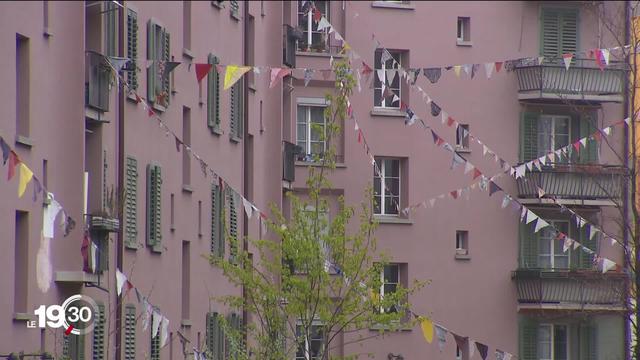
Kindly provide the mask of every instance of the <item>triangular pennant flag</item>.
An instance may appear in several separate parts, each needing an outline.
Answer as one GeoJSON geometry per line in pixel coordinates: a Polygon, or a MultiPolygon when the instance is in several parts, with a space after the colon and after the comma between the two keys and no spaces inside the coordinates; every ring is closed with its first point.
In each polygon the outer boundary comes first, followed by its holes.
{"type": "Polygon", "coordinates": [[[466,345],[468,341],[468,337],[464,337],[459,335],[452,332],[451,333],[453,337],[459,350],[462,351],[466,348],[466,345]]]}
{"type": "Polygon", "coordinates": [[[443,351],[446,344],[446,335],[448,334],[448,330],[445,328],[437,324],[435,324],[435,330],[436,336],[438,340],[438,347],[441,352],[443,351]]]}
{"type": "Polygon", "coordinates": [[[420,318],[420,324],[423,336],[428,343],[432,343],[433,339],[434,331],[434,325],[432,321],[430,319],[426,318],[420,318]]]}
{"type": "Polygon", "coordinates": [[[143,298],[143,311],[144,309],[143,316],[143,329],[145,332],[148,328],[152,319],[153,310],[152,306],[148,303],[146,299],[143,298]]]}
{"type": "Polygon", "coordinates": [[[471,70],[471,79],[473,79],[474,75],[478,72],[480,65],[481,64],[473,64],[471,70]]]}
{"type": "Polygon", "coordinates": [[[447,125],[450,127],[455,123],[455,119],[449,116],[447,119],[447,125]]]}
{"type": "Polygon", "coordinates": [[[314,69],[304,69],[304,86],[307,87],[313,76],[314,69]]]}
{"type": "Polygon", "coordinates": [[[480,355],[483,360],[486,360],[488,353],[488,346],[484,344],[477,342],[476,341],[476,346],[480,355]]]}
{"type": "MultiPolygon", "coordinates": [[[[578,241],[572,240],[573,245],[573,249],[575,250],[579,248],[581,245],[578,241]]],[[[591,251],[588,249],[583,247],[583,249],[591,251]]]]}
{"type": "Polygon", "coordinates": [[[396,76],[397,78],[398,70],[396,69],[389,69],[387,70],[386,71],[386,83],[389,85],[393,84],[393,81],[394,83],[396,76]]]}
{"type": "Polygon", "coordinates": [[[253,214],[253,206],[246,198],[242,198],[243,205],[248,218],[251,219],[251,218],[253,214]]]}
{"type": "Polygon", "coordinates": [[[573,240],[565,235],[563,233],[562,235],[564,236],[563,247],[563,252],[565,252],[566,253],[571,247],[573,243],[573,240]]]}
{"type": "Polygon", "coordinates": [[[567,54],[563,54],[562,56],[566,70],[570,70],[569,69],[573,56],[572,52],[567,54]]]}
{"type": "Polygon", "coordinates": [[[423,68],[423,73],[428,80],[433,84],[437,83],[441,75],[441,68],[425,68],[424,70],[423,68]]]}
{"type": "Polygon", "coordinates": [[[536,214],[529,210],[527,210],[526,220],[525,222],[526,224],[530,224],[533,221],[539,218],[538,217],[536,214]]]}
{"type": "Polygon", "coordinates": [[[490,196],[494,193],[502,190],[495,182],[491,181],[489,181],[489,196],[490,196]]]}
{"type": "Polygon", "coordinates": [[[453,199],[457,199],[458,197],[458,190],[453,190],[455,191],[452,191],[449,193],[453,199]]]}
{"type": "Polygon", "coordinates": [[[535,225],[534,232],[535,233],[539,232],[540,230],[550,225],[549,224],[549,223],[544,220],[545,219],[539,218],[535,225]]]}
{"type": "Polygon", "coordinates": [[[596,234],[596,233],[600,231],[596,228],[592,226],[589,226],[590,231],[589,235],[589,239],[592,240],[593,240],[593,238],[596,234]]]}
{"type": "Polygon", "coordinates": [[[119,74],[122,69],[130,60],[129,58],[125,58],[108,56],[106,57],[111,64],[115,70],[116,74],[119,74]]]}
{"type": "Polygon", "coordinates": [[[160,346],[161,348],[165,346],[168,339],[168,333],[169,320],[165,317],[163,316],[161,321],[160,334],[160,346]]]}
{"type": "Polygon", "coordinates": [[[509,196],[510,195],[505,195],[502,202],[501,207],[503,209],[507,207],[511,200],[509,196]]]}
{"type": "Polygon", "coordinates": [[[472,165],[468,160],[465,164],[464,174],[467,174],[474,169],[473,163],[472,165]]]}
{"type": "Polygon", "coordinates": [[[495,66],[495,70],[497,74],[501,69],[503,64],[503,63],[504,62],[495,62],[494,64],[495,66]]]}
{"type": "Polygon", "coordinates": [[[582,147],[586,147],[587,138],[583,138],[578,141],[584,146],[582,147]]]}
{"type": "Polygon", "coordinates": [[[604,61],[605,65],[609,65],[610,54],[610,50],[608,49],[601,49],[601,52],[602,58],[604,61]]]}
{"type": "Polygon", "coordinates": [[[11,150],[9,146],[1,136],[0,138],[0,148],[2,151],[3,166],[4,165],[5,165],[9,157],[11,150]]]}
{"type": "Polygon", "coordinates": [[[612,269],[616,267],[616,263],[606,258],[602,258],[602,272],[603,274],[612,269]]]}
{"type": "Polygon", "coordinates": [[[464,70],[467,75],[471,75],[471,73],[473,65],[471,64],[464,64],[463,67],[464,70]]]}
{"type": "Polygon", "coordinates": [[[475,168],[474,170],[473,177],[474,180],[478,177],[482,175],[481,171],[479,169],[475,168]]]}
{"type": "Polygon", "coordinates": [[[429,200],[429,204],[431,208],[433,208],[435,204],[436,200],[437,199],[433,198],[429,200]]]}
{"type": "Polygon", "coordinates": [[[121,295],[123,286],[124,286],[127,279],[126,275],[122,273],[119,269],[116,269],[116,285],[117,295],[119,296],[121,295]]]}
{"type": "Polygon", "coordinates": [[[248,66],[227,65],[224,80],[224,84],[223,89],[226,90],[230,88],[234,84],[247,72],[252,68],[248,66]]]}
{"type": "Polygon", "coordinates": [[[169,61],[165,63],[165,64],[162,75],[162,79],[166,79],[169,75],[177,66],[181,64],[180,62],[169,61]]]}
{"type": "Polygon", "coordinates": [[[32,200],[35,202],[37,199],[38,194],[42,191],[42,186],[40,182],[37,178],[34,177],[33,179],[34,183],[32,200]]]}
{"type": "Polygon", "coordinates": [[[30,182],[33,177],[33,173],[24,163],[20,163],[20,169],[19,174],[20,172],[18,191],[18,195],[20,199],[23,195],[29,182],[30,182]]]}
{"type": "Polygon", "coordinates": [[[12,149],[9,154],[9,159],[8,176],[8,180],[11,180],[15,174],[15,169],[17,165],[21,162],[16,154],[12,149]]]}
{"type": "Polygon", "coordinates": [[[157,336],[158,332],[163,316],[158,312],[154,310],[153,309],[152,318],[152,338],[154,338],[157,336]]]}
{"type": "Polygon", "coordinates": [[[457,77],[459,78],[460,77],[461,67],[460,65],[455,65],[454,67],[453,65],[454,72],[456,76],[457,77]]]}
{"type": "Polygon", "coordinates": [[[486,73],[487,79],[490,79],[494,69],[495,65],[495,63],[491,62],[487,63],[484,64],[484,65],[486,73]]]}
{"type": "Polygon", "coordinates": [[[531,171],[533,166],[533,161],[530,161],[525,163],[525,168],[526,166],[527,170],[531,171]]]}
{"type": "Polygon", "coordinates": [[[317,31],[319,32],[331,26],[331,25],[324,16],[319,20],[317,27],[317,31]]]}
{"type": "Polygon", "coordinates": [[[213,64],[203,63],[196,63],[195,66],[195,70],[197,81],[200,84],[202,80],[209,72],[213,66],[213,64]]]}
{"type": "Polygon", "coordinates": [[[274,88],[280,80],[291,73],[291,69],[279,68],[272,68],[271,71],[269,88],[274,88]]]}

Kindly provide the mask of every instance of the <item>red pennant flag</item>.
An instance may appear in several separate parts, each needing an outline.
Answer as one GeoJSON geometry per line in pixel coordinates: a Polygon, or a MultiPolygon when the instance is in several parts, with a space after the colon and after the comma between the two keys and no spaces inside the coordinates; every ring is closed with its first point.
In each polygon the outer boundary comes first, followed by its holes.
{"type": "Polygon", "coordinates": [[[439,146],[441,146],[445,141],[441,138],[439,136],[436,142],[436,145],[439,146]]]}
{"type": "Polygon", "coordinates": [[[503,62],[495,62],[495,67],[496,73],[500,71],[501,67],[502,69],[503,62]]]}
{"type": "Polygon", "coordinates": [[[579,152],[580,148],[580,143],[581,142],[577,141],[576,142],[572,144],[574,148],[577,151],[575,152],[579,152]]]}
{"type": "Polygon", "coordinates": [[[567,236],[564,233],[560,232],[557,235],[556,240],[562,240],[567,236]]]}
{"type": "Polygon", "coordinates": [[[12,150],[9,155],[9,161],[8,176],[8,180],[11,180],[12,178],[15,174],[15,169],[17,165],[21,162],[16,153],[12,150]]]}
{"type": "Polygon", "coordinates": [[[604,59],[603,58],[602,52],[600,49],[596,49],[594,50],[595,54],[595,59],[597,64],[601,71],[603,71],[605,67],[604,59]]]}
{"type": "Polygon", "coordinates": [[[197,63],[195,64],[196,76],[199,84],[202,80],[208,73],[211,69],[213,65],[211,64],[201,63],[197,63]]]}
{"type": "Polygon", "coordinates": [[[478,177],[482,175],[481,171],[476,168],[474,168],[473,178],[474,180],[478,177]]]}
{"type": "Polygon", "coordinates": [[[150,107],[148,107],[148,116],[151,117],[155,114],[152,108],[150,107]]]}
{"type": "Polygon", "coordinates": [[[358,133],[358,140],[357,138],[358,143],[361,143],[362,141],[362,132],[359,128],[358,133]]]}
{"type": "Polygon", "coordinates": [[[321,20],[322,16],[321,12],[316,8],[314,6],[313,11],[313,18],[315,22],[317,22],[321,20]]]}
{"type": "Polygon", "coordinates": [[[138,94],[135,94],[136,103],[138,104],[142,102],[142,100],[138,94]]]}
{"type": "Polygon", "coordinates": [[[362,64],[363,66],[361,71],[362,73],[362,75],[367,75],[373,72],[373,69],[369,66],[363,61],[362,64]]]}
{"type": "Polygon", "coordinates": [[[448,117],[447,121],[447,125],[450,127],[454,124],[455,120],[451,117],[448,117]]]}
{"type": "Polygon", "coordinates": [[[458,195],[458,191],[456,190],[452,191],[451,190],[450,195],[455,199],[457,199],[458,195]]]}

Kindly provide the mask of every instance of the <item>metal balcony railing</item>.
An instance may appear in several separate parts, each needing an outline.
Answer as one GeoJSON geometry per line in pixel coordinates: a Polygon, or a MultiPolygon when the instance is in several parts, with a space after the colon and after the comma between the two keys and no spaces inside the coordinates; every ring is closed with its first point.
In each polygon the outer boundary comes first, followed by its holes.
{"type": "Polygon", "coordinates": [[[605,102],[623,102],[623,85],[626,72],[623,64],[612,62],[602,70],[597,65],[595,60],[579,59],[574,60],[568,71],[562,62],[544,63],[542,65],[522,63],[515,66],[515,70],[518,80],[520,100],[549,99],[583,100],[605,102]]]}
{"type": "Polygon", "coordinates": [[[540,171],[534,168],[522,178],[517,179],[518,194],[520,198],[538,198],[538,188],[542,188],[547,195],[565,199],[590,200],[609,200],[613,201],[620,199],[625,171],[622,166],[596,165],[568,164],[548,164],[540,171]]]}
{"type": "Polygon", "coordinates": [[[624,309],[624,295],[625,275],[621,273],[609,273],[605,274],[595,271],[565,271],[531,270],[517,270],[512,273],[512,277],[516,282],[518,302],[522,304],[550,304],[597,305],[620,309],[624,309]]]}

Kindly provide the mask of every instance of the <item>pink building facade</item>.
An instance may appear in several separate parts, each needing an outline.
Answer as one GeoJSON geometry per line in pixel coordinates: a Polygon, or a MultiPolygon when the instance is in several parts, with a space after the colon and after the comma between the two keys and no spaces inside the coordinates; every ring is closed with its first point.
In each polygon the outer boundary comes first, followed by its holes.
{"type": "MultiPolygon", "coordinates": [[[[218,315],[251,322],[251,314],[233,314],[213,298],[239,292],[202,255],[233,256],[234,246],[222,240],[222,225],[240,238],[265,236],[256,215],[249,219],[236,192],[267,213],[270,203],[287,210],[286,192],[304,193],[310,155],[325,151],[310,123],[323,123],[324,94],[335,86],[317,72],[307,86],[299,70],[270,90],[268,72],[246,74],[232,89],[224,90],[213,69],[198,85],[195,64],[239,64],[328,70],[331,59],[341,58],[342,42],[318,27],[308,9],[314,5],[361,58],[353,62],[357,70],[363,61],[374,69],[370,84],[363,79],[351,99],[355,116],[380,170],[376,176],[350,119],[336,143],[338,167],[330,177],[335,189],[328,195],[334,203],[343,194],[348,204],[359,204],[367,185],[377,190],[378,247],[393,258],[384,282],[406,284],[417,278],[431,283],[409,299],[415,313],[427,316],[453,332],[489,346],[491,359],[496,348],[526,359],[626,359],[625,278],[620,269],[603,274],[593,265],[594,256],[578,251],[562,252],[562,244],[546,229],[537,233],[519,221],[519,213],[500,207],[506,193],[600,255],[624,266],[623,252],[600,237],[591,238],[548,198],[554,195],[569,208],[621,240],[625,237],[617,225],[624,196],[619,155],[625,153],[623,127],[617,126],[606,143],[589,142],[579,155],[528,171],[523,180],[504,175],[495,181],[504,191],[490,196],[476,187],[454,200],[449,193],[477,182],[460,167],[450,170],[452,153],[434,146],[432,135],[418,124],[405,126],[406,106],[488,177],[501,173],[500,165],[483,154],[483,147],[470,140],[479,139],[510,165],[532,160],[625,118],[623,74],[613,63],[602,72],[584,51],[617,46],[624,35],[606,31],[598,12],[623,19],[625,3],[344,1],[326,2],[217,1],[197,2],[44,2],[1,2],[0,19],[2,46],[0,78],[6,83],[0,135],[77,224],[66,237],[58,225],[52,240],[42,237],[43,193],[32,202],[32,183],[22,198],[17,197],[18,180],[2,181],[0,227],[4,232],[6,270],[0,276],[5,295],[0,298],[0,354],[47,352],[60,359],[193,359],[193,349],[210,349],[217,360],[225,350],[216,325],[218,315]],[[59,304],[74,293],[90,296],[102,310],[93,332],[83,337],[65,336],[61,330],[27,328],[37,306],[59,304]],[[169,320],[166,347],[144,327],[136,292],[169,320]],[[395,62],[405,69],[439,68],[442,73],[434,82],[421,74],[413,85],[394,74],[395,62]],[[487,78],[483,63],[545,55],[543,63],[516,62],[487,78]],[[415,85],[474,138],[442,123],[415,85]],[[132,59],[117,81],[101,55],[132,59]],[[84,265],[80,249],[86,237],[96,244],[96,261],[84,265]],[[121,297],[116,292],[116,268],[136,287],[121,297]],[[481,64],[475,75],[446,66],[459,64],[481,64]],[[577,54],[568,72],[557,57],[568,52],[577,54]],[[436,197],[435,204],[404,213],[404,208],[436,197]],[[166,77],[154,67],[180,62],[166,77]],[[400,98],[383,97],[382,82],[400,98]],[[549,196],[540,200],[532,184],[542,187],[549,196]],[[382,47],[395,59],[383,62],[382,47]]],[[[458,348],[450,335],[443,350],[425,342],[419,328],[405,329],[353,345],[347,335],[338,354],[372,354],[377,358],[471,358],[468,346],[458,348]]],[[[380,329],[371,329],[362,335],[373,336],[380,329]]],[[[237,245],[251,252],[244,240],[237,245]]]]}

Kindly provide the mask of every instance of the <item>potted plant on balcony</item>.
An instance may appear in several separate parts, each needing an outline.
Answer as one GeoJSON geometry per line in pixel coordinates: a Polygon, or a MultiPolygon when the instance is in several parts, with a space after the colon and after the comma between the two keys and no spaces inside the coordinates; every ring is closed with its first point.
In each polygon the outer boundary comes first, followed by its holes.
{"type": "Polygon", "coordinates": [[[114,200],[113,187],[112,187],[106,200],[105,209],[88,215],[88,224],[91,231],[106,233],[115,232],[119,231],[120,227],[119,219],[115,213],[115,208],[114,200]]]}

